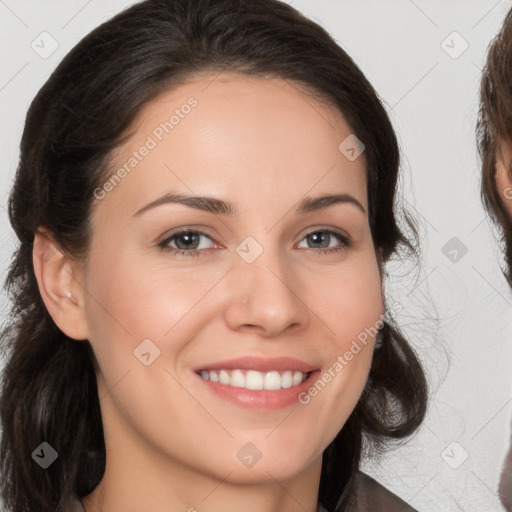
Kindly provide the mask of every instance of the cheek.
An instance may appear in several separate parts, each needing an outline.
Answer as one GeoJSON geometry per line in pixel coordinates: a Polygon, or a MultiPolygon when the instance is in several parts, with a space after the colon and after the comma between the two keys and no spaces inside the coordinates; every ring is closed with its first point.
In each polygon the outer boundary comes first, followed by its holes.
{"type": "Polygon", "coordinates": [[[130,257],[128,250],[124,256],[120,249],[115,255],[97,251],[91,258],[90,268],[94,269],[86,278],[86,313],[91,343],[106,380],[115,380],[136,362],[134,352],[143,341],[148,339],[163,353],[172,361],[188,339],[207,321],[212,309],[205,306],[205,298],[225,272],[224,268],[201,270],[182,267],[170,269],[160,262],[156,265],[150,257],[130,257]]]}
{"type": "Polygon", "coordinates": [[[314,281],[317,286],[307,286],[311,291],[309,300],[331,335],[326,338],[327,342],[324,347],[326,355],[326,363],[317,379],[300,400],[317,417],[331,418],[325,427],[330,431],[327,435],[333,438],[344,424],[358,401],[366,382],[370,368],[376,335],[381,324],[384,312],[380,273],[375,259],[361,254],[361,258],[355,258],[335,275],[317,274],[314,281]]]}
{"type": "Polygon", "coordinates": [[[89,267],[93,270],[87,275],[86,286],[90,296],[88,318],[100,337],[104,332],[105,327],[120,332],[121,338],[131,336],[135,342],[140,337],[161,337],[172,325],[174,319],[183,315],[194,297],[194,285],[190,281],[191,274],[179,276],[173,275],[178,279],[169,279],[169,273],[151,264],[152,258],[148,255],[137,258],[127,250],[120,247],[117,251],[107,250],[101,251],[97,249],[91,256],[89,267]]]}
{"type": "Polygon", "coordinates": [[[87,276],[85,286],[87,291],[85,304],[90,341],[108,387],[137,363],[133,352],[144,340],[149,339],[159,348],[162,333],[171,327],[173,319],[169,314],[178,304],[178,300],[172,300],[173,295],[170,291],[166,296],[162,296],[161,283],[144,267],[137,261],[132,262],[123,257],[120,249],[117,259],[107,251],[91,254],[90,265],[91,271],[87,276]],[[157,293],[160,294],[160,301],[155,299],[157,293]]]}
{"type": "Polygon", "coordinates": [[[335,272],[323,273],[318,273],[308,278],[308,300],[317,308],[315,311],[331,333],[336,350],[344,352],[354,339],[371,327],[378,325],[384,310],[381,279],[376,260],[370,256],[363,255],[356,257],[335,272]]]}

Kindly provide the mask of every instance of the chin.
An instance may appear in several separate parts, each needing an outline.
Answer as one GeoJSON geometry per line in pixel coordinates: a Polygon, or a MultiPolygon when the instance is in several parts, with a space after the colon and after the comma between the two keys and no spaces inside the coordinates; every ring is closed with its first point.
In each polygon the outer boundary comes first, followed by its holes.
{"type": "Polygon", "coordinates": [[[287,442],[282,442],[276,437],[275,447],[267,441],[265,445],[260,444],[261,450],[255,448],[256,443],[242,443],[242,447],[237,450],[234,463],[230,461],[232,473],[228,479],[242,483],[251,483],[287,480],[296,476],[307,469],[318,461],[321,465],[322,451],[317,454],[304,448],[313,445],[305,440],[301,443],[291,446],[287,442]]]}

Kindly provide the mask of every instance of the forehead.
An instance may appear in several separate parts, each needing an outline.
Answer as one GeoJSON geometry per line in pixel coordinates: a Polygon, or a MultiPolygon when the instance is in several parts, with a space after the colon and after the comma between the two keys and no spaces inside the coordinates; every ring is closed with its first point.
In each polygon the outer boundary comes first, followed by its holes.
{"type": "Polygon", "coordinates": [[[111,163],[111,174],[124,167],[123,180],[109,196],[109,200],[122,195],[124,204],[138,203],[151,198],[154,193],[177,189],[198,194],[217,192],[221,195],[230,194],[241,199],[254,200],[255,195],[270,200],[282,193],[282,199],[299,200],[301,195],[313,190],[328,193],[335,187],[360,194],[360,200],[366,208],[366,176],[364,155],[351,162],[340,149],[340,144],[352,135],[350,127],[337,109],[315,99],[294,83],[283,79],[255,77],[229,73],[217,75],[202,75],[161,94],[142,109],[132,127],[132,135],[115,153],[111,163]]]}

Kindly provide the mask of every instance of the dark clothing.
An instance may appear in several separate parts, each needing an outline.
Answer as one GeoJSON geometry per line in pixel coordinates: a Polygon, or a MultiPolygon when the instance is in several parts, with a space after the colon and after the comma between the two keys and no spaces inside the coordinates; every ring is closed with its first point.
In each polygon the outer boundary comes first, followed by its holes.
{"type": "Polygon", "coordinates": [[[400,498],[376,481],[376,480],[362,472],[358,472],[355,476],[354,489],[350,499],[348,505],[343,512],[418,512],[400,498]]]}
{"type": "Polygon", "coordinates": [[[505,459],[499,485],[499,495],[502,503],[504,507],[507,512],[512,512],[512,444],[505,459]]]}

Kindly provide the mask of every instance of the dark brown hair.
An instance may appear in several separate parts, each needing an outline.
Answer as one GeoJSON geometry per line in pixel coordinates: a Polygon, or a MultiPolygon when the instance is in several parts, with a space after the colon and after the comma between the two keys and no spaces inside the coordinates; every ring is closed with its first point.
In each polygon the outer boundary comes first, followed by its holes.
{"type": "MultiPolygon", "coordinates": [[[[76,496],[88,495],[101,480],[104,469],[105,449],[91,345],[68,338],[55,326],[40,295],[32,263],[33,237],[39,226],[45,226],[64,250],[78,260],[85,260],[91,235],[90,220],[94,190],[108,177],[110,156],[127,136],[135,118],[149,100],[200,72],[229,70],[249,75],[282,78],[305,88],[342,114],[357,137],[365,144],[370,225],[374,244],[382,258],[381,266],[404,248],[414,252],[415,247],[397,225],[395,198],[400,156],[395,132],[375,90],[352,60],[322,28],[286,4],[275,0],[147,0],[132,6],[92,31],[66,56],[41,89],[29,108],[22,138],[19,164],[9,201],[9,217],[20,243],[9,269],[6,286],[13,300],[11,319],[0,339],[8,361],[3,374],[0,410],[3,433],[0,449],[3,499],[9,512],[67,512],[76,496]],[[57,449],[59,459],[45,471],[35,464],[30,453],[44,440],[57,449]]],[[[412,433],[424,419],[427,400],[426,378],[416,355],[390,317],[380,331],[369,377],[359,402],[340,433],[324,452],[319,497],[328,511],[342,510],[359,463],[364,439],[377,447],[385,440],[402,438],[412,433]]]]}
{"type": "MultiPolygon", "coordinates": [[[[506,161],[503,153],[504,145],[512,149],[512,8],[508,13],[499,32],[489,46],[480,89],[480,105],[477,126],[478,149],[482,160],[482,171],[481,194],[484,205],[491,218],[500,231],[505,266],[502,270],[510,287],[512,287],[512,219],[505,206],[505,200],[512,200],[512,195],[508,197],[498,189],[497,176],[497,161],[501,158],[511,181],[512,179],[512,161],[506,161]]],[[[506,510],[512,510],[511,494],[512,446],[505,460],[500,480],[498,492],[501,500],[506,510]]]]}
{"type": "MultiPolygon", "coordinates": [[[[504,275],[512,288],[512,222],[504,204],[505,198],[504,191],[499,191],[496,176],[498,159],[502,159],[502,143],[508,144],[512,149],[512,9],[507,16],[500,31],[491,43],[489,47],[481,81],[480,96],[480,105],[477,126],[478,147],[482,163],[481,195],[484,206],[501,233],[504,246],[505,265],[504,275]]],[[[512,171],[511,162],[503,162],[508,168],[509,175],[512,179],[512,171]]]]}

